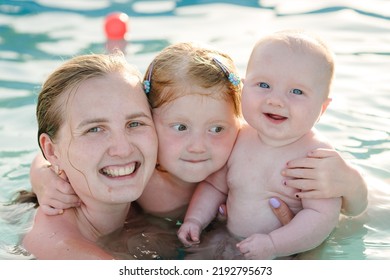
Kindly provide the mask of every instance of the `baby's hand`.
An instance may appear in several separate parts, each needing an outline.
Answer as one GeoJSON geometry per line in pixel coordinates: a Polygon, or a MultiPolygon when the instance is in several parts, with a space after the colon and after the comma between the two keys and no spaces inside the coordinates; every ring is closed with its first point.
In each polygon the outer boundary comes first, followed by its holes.
{"type": "Polygon", "coordinates": [[[265,234],[253,234],[236,245],[238,249],[245,258],[246,259],[258,259],[256,260],[265,259],[275,259],[275,249],[272,241],[269,235],[265,234]]]}
{"type": "Polygon", "coordinates": [[[186,219],[179,229],[177,233],[179,239],[183,244],[184,245],[189,247],[193,245],[201,243],[200,242],[200,235],[202,227],[201,226],[200,222],[194,219],[186,219]]]}
{"type": "Polygon", "coordinates": [[[34,191],[37,195],[38,200],[41,208],[43,212],[47,215],[55,215],[62,214],[64,210],[69,208],[76,207],[80,206],[80,200],[69,183],[66,176],[64,172],[58,174],[54,171],[52,167],[40,168],[41,183],[39,186],[35,186],[34,191]]]}

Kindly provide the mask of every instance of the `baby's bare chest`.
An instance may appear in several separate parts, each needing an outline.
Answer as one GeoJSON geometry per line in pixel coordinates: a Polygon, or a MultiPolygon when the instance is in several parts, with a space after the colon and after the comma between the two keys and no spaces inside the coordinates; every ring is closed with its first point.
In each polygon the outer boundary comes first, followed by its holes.
{"type": "Polygon", "coordinates": [[[286,188],[283,183],[286,178],[282,175],[282,171],[286,168],[288,161],[299,158],[304,156],[306,151],[302,151],[285,149],[279,149],[271,148],[260,145],[255,145],[250,143],[238,143],[233,152],[229,161],[228,183],[230,191],[238,190],[241,192],[245,192],[249,195],[258,194],[256,195],[265,196],[274,195],[279,193],[283,196],[289,196],[294,194],[295,190],[286,188]]]}

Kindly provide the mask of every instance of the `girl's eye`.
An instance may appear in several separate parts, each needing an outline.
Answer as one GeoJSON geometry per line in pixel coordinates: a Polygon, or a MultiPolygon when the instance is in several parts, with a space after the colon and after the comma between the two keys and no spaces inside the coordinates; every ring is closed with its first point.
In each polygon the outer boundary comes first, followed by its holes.
{"type": "Polygon", "coordinates": [[[89,133],[96,133],[101,131],[103,129],[99,127],[95,127],[88,129],[87,133],[88,132],[89,133]]]}
{"type": "Polygon", "coordinates": [[[263,82],[260,82],[259,85],[260,88],[270,88],[270,87],[267,83],[263,82]]]}
{"type": "Polygon", "coordinates": [[[290,92],[296,95],[302,95],[303,94],[302,90],[298,89],[292,89],[290,92]]]}
{"type": "Polygon", "coordinates": [[[173,126],[174,129],[178,131],[184,131],[188,128],[184,125],[182,124],[177,124],[173,126]]]}
{"type": "Polygon", "coordinates": [[[221,126],[214,126],[216,127],[212,127],[211,130],[210,128],[211,132],[215,133],[219,133],[223,131],[224,128],[221,126]]]}

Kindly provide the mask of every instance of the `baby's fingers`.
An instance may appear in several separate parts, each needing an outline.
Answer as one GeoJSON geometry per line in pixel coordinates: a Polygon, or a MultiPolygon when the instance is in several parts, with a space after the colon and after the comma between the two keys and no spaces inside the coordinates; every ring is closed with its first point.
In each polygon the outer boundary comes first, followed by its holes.
{"type": "Polygon", "coordinates": [[[60,192],[64,194],[71,195],[75,195],[75,192],[71,185],[66,181],[61,179],[59,179],[56,184],[56,189],[60,192]]]}
{"type": "Polygon", "coordinates": [[[190,230],[191,229],[179,229],[179,230],[177,234],[179,239],[182,243],[184,245],[189,247],[200,242],[199,239],[199,235],[198,235],[190,230]]]}
{"type": "Polygon", "coordinates": [[[250,252],[249,241],[248,243],[247,239],[245,239],[240,242],[236,244],[237,249],[241,252],[240,253],[245,255],[246,254],[249,252],[250,252]]]}
{"type": "Polygon", "coordinates": [[[51,216],[63,214],[64,210],[62,209],[57,209],[52,207],[48,205],[40,205],[40,207],[45,214],[51,216]]]}

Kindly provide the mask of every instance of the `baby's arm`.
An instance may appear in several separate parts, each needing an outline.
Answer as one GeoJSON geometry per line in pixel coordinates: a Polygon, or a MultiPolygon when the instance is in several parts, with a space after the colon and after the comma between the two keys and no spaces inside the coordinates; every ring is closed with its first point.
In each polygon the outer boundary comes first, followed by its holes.
{"type": "Polygon", "coordinates": [[[186,247],[200,242],[200,232],[217,216],[218,208],[221,204],[226,202],[226,193],[221,191],[214,186],[211,182],[216,182],[211,177],[219,177],[224,180],[222,177],[226,175],[225,171],[218,171],[219,174],[214,174],[209,177],[206,181],[200,183],[196,189],[192,197],[182,225],[178,231],[178,238],[186,247]]]}
{"type": "Polygon", "coordinates": [[[341,198],[333,198],[329,199],[315,199],[309,200],[303,199],[302,201],[304,208],[293,218],[291,222],[275,230],[268,234],[255,234],[249,237],[237,244],[238,248],[245,258],[250,259],[271,259],[283,256],[287,256],[312,249],[321,244],[328,236],[332,231],[338,222],[341,204],[341,198]]]}
{"type": "Polygon", "coordinates": [[[64,209],[73,207],[77,207],[80,205],[80,201],[78,197],[74,192],[73,188],[68,182],[65,174],[57,175],[51,166],[49,162],[46,161],[40,152],[34,159],[31,165],[30,172],[30,180],[33,192],[36,194],[40,205],[43,212],[48,215],[53,215],[62,214],[64,209]]]}
{"type": "Polygon", "coordinates": [[[286,186],[303,190],[296,194],[301,198],[323,198],[342,197],[342,213],[351,216],[359,215],[366,209],[368,201],[367,196],[367,185],[363,177],[358,170],[346,162],[336,151],[329,149],[317,149],[308,153],[308,157],[294,160],[287,163],[287,167],[281,174],[286,177],[292,177],[295,179],[285,179],[286,186]]]}

